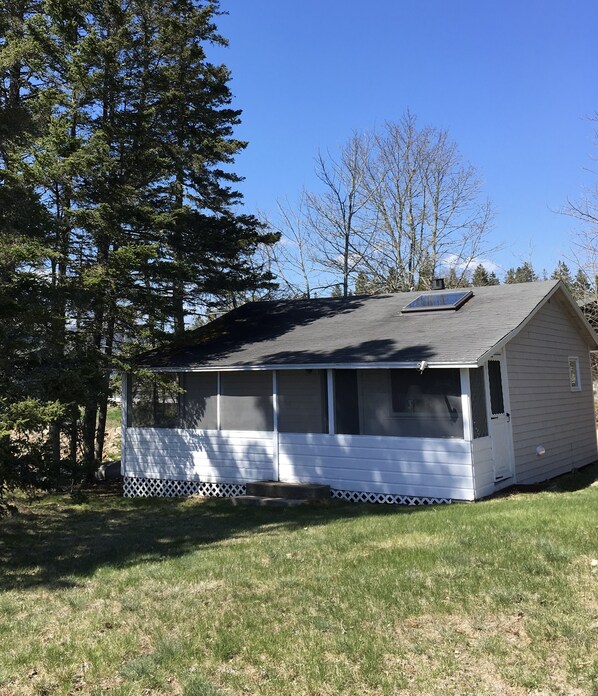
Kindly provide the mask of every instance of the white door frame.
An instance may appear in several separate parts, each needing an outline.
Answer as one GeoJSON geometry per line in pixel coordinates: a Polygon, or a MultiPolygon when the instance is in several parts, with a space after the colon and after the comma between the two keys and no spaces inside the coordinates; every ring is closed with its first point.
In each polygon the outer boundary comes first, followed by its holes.
{"type": "Polygon", "coordinates": [[[515,482],[514,454],[508,374],[505,350],[501,351],[490,356],[485,366],[486,394],[487,409],[489,429],[492,445],[494,476],[495,484],[507,480],[515,482]],[[490,388],[489,361],[498,361],[500,365],[502,394],[504,413],[493,416],[491,403],[490,388]]]}

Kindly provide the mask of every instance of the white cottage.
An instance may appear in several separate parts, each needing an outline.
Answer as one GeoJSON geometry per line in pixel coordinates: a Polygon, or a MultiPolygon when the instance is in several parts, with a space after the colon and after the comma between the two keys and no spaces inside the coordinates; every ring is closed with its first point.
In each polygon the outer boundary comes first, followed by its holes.
{"type": "Polygon", "coordinates": [[[355,501],[418,503],[479,499],[510,485],[539,482],[588,464],[598,459],[589,352],[598,348],[598,338],[560,280],[459,290],[403,293],[341,299],[292,300],[249,303],[204,326],[168,348],[143,354],[137,363],[156,377],[125,377],[122,462],[125,495],[242,495],[247,482],[262,480],[329,484],[334,497],[355,501]]]}

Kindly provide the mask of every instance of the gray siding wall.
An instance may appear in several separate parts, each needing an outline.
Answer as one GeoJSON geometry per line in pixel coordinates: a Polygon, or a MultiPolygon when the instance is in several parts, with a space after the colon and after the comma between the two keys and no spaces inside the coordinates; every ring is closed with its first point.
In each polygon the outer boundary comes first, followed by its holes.
{"type": "Polygon", "coordinates": [[[516,477],[518,483],[531,483],[544,480],[597,460],[596,428],[593,404],[593,395],[588,347],[580,335],[576,327],[557,298],[552,298],[532,319],[529,323],[506,347],[506,354],[514,448],[516,477]],[[571,391],[569,379],[568,356],[579,356],[581,391],[571,391]],[[546,454],[540,458],[535,450],[540,444],[545,448],[546,454]]]}
{"type": "Polygon", "coordinates": [[[473,500],[474,494],[471,443],[462,440],[426,438],[405,438],[377,436],[296,434],[279,433],[279,464],[280,480],[292,482],[306,481],[327,484],[336,489],[354,491],[463,500],[473,500]]]}

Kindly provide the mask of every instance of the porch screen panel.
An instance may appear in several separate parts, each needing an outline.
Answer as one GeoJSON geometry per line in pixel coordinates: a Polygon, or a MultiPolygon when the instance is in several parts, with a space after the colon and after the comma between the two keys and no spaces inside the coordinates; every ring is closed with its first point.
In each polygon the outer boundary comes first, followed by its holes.
{"type": "Polygon", "coordinates": [[[244,371],[242,372],[221,372],[221,398],[220,402],[221,430],[272,431],[273,427],[272,371],[244,371]]]}
{"type": "Polygon", "coordinates": [[[335,432],[341,434],[360,434],[359,401],[359,395],[357,371],[354,369],[334,370],[335,432]]]}
{"type": "Polygon", "coordinates": [[[488,436],[488,425],[486,401],[486,394],[484,374],[484,367],[469,370],[471,397],[471,401],[473,428],[473,435],[474,439],[488,436]]]}
{"type": "Polygon", "coordinates": [[[154,416],[153,415],[153,393],[154,381],[153,376],[150,378],[140,379],[137,375],[128,374],[127,415],[127,427],[153,427],[154,416]]]}
{"type": "Polygon", "coordinates": [[[180,398],[179,377],[177,373],[158,373],[148,376],[130,375],[128,380],[130,385],[127,421],[130,427],[135,427],[175,428],[180,426],[180,398]]]}
{"type": "Polygon", "coordinates": [[[395,369],[390,371],[390,417],[381,424],[381,433],[410,437],[453,438],[463,438],[463,422],[461,396],[460,371],[456,369],[428,369],[422,372],[416,369],[395,369]]]}
{"type": "Polygon", "coordinates": [[[327,401],[326,372],[322,370],[288,370],[277,372],[278,410],[278,428],[280,432],[313,433],[328,433],[327,414],[327,401]]]}
{"type": "Polygon", "coordinates": [[[200,373],[183,373],[182,378],[182,385],[185,391],[183,397],[183,427],[187,428],[213,430],[217,430],[217,403],[218,377],[216,372],[200,373]]]}

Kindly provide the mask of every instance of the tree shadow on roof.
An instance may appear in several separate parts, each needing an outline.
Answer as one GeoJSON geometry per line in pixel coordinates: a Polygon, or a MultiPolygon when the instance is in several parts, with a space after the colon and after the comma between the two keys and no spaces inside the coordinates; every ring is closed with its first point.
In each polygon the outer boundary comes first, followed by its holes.
{"type": "Polygon", "coordinates": [[[325,298],[313,300],[288,300],[248,303],[187,334],[183,338],[164,347],[143,353],[136,361],[137,365],[156,367],[183,366],[205,362],[217,362],[248,346],[274,340],[296,328],[306,326],[320,320],[350,313],[367,305],[372,305],[388,298],[388,294],[374,296],[356,296],[345,298],[325,298]]]}
{"type": "Polygon", "coordinates": [[[335,364],[397,362],[419,362],[430,359],[434,354],[430,346],[420,344],[397,350],[394,341],[387,339],[379,339],[377,340],[364,341],[336,350],[328,350],[322,349],[281,351],[269,354],[264,357],[264,362],[271,365],[316,364],[335,364]]]}

